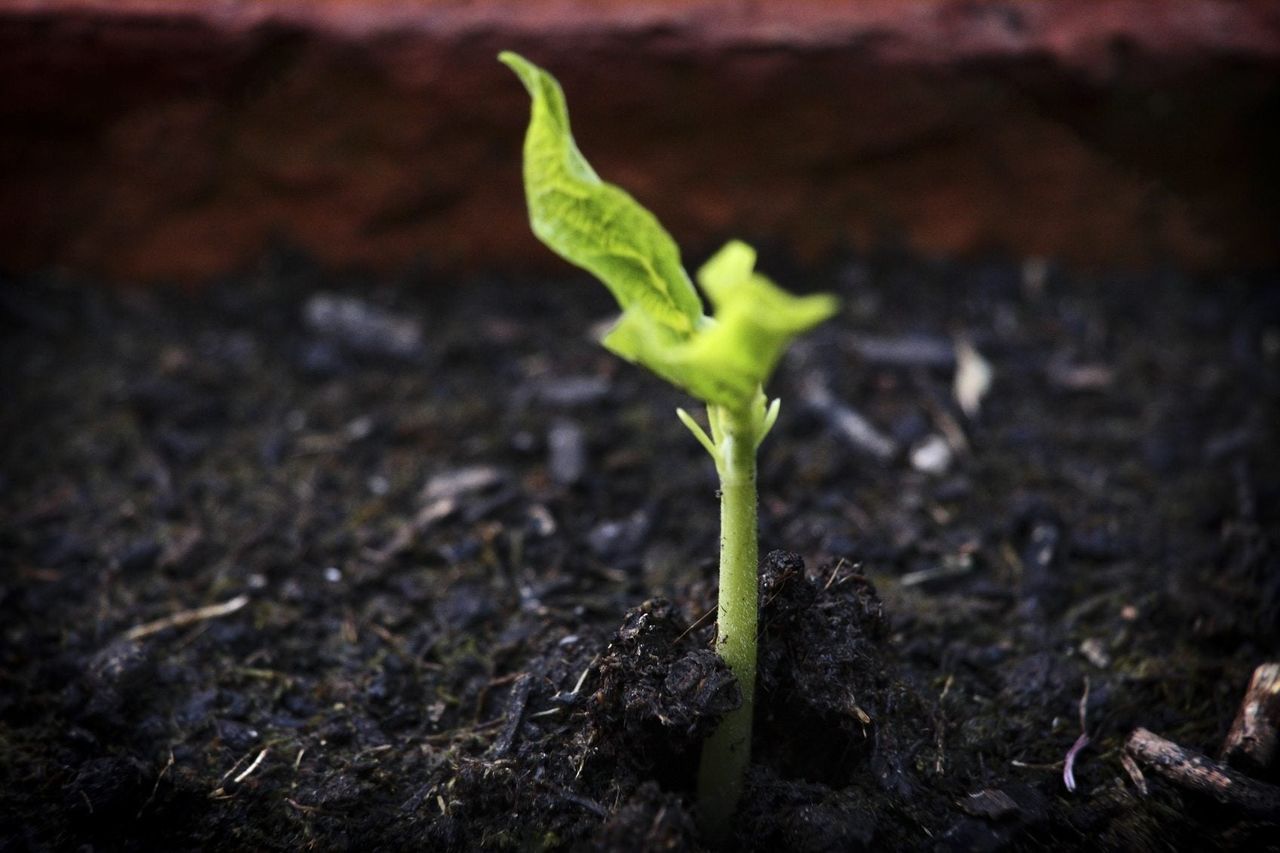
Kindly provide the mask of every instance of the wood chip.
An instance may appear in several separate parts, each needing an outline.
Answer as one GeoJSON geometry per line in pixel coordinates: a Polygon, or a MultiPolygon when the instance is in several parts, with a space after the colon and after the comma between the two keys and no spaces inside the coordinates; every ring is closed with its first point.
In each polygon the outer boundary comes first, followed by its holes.
{"type": "Polygon", "coordinates": [[[1264,817],[1280,815],[1280,787],[1260,782],[1222,765],[1202,754],[1182,747],[1143,728],[1138,728],[1130,736],[1124,748],[1127,754],[1163,778],[1179,787],[1210,798],[1222,805],[1252,816],[1264,817]]]}
{"type": "Polygon", "coordinates": [[[1132,757],[1126,753],[1122,753],[1120,757],[1121,763],[1127,773],[1137,789],[1140,795],[1146,797],[1149,793],[1149,789],[1146,780],[1139,767],[1132,757]]]}
{"type": "Polygon", "coordinates": [[[1266,663],[1256,667],[1236,717],[1224,742],[1221,759],[1232,767],[1262,778],[1280,771],[1280,663],[1266,663]]]}

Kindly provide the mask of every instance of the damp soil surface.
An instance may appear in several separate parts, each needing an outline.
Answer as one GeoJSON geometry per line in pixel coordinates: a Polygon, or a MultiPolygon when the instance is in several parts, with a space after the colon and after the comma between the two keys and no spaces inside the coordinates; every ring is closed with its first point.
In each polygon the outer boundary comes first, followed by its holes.
{"type": "MultiPolygon", "coordinates": [[[[559,280],[340,277],[278,252],[247,273],[194,292],[114,289],[53,274],[0,281],[0,444],[0,850],[704,849],[691,802],[700,740],[741,697],[712,650],[718,512],[711,463],[672,413],[684,397],[593,344],[591,330],[611,313],[604,290],[571,272],[559,280]]],[[[753,769],[729,847],[744,850],[1253,848],[1276,844],[1278,821],[1125,769],[1123,741],[1139,725],[1210,756],[1217,752],[1255,665],[1280,656],[1280,567],[1277,562],[1280,287],[1275,276],[1075,275],[1037,263],[950,264],[887,255],[798,270],[766,255],[764,265],[785,281],[840,292],[844,310],[787,357],[772,387],[784,410],[761,455],[762,639],[753,769]],[[971,394],[982,371],[972,352],[994,371],[988,392],[968,414],[956,401],[956,375],[971,394]]]]}

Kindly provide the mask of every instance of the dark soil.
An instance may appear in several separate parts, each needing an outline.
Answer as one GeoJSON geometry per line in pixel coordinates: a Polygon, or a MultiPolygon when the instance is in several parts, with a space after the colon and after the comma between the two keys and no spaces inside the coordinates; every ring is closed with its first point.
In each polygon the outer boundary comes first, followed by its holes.
{"type": "MultiPolygon", "coordinates": [[[[611,311],[604,289],[572,274],[562,282],[343,279],[281,253],[251,273],[200,292],[116,292],[54,276],[1,280],[0,655],[0,850],[55,849],[700,849],[691,800],[699,740],[739,698],[736,683],[711,651],[718,518],[711,465],[672,413],[683,397],[594,345],[587,330],[611,311]],[[227,601],[231,612],[152,630],[149,621],[227,601]]],[[[788,358],[771,390],[783,397],[783,418],[761,452],[761,532],[765,562],[755,762],[732,847],[751,850],[1276,848],[1280,820],[1246,814],[1147,774],[1144,796],[1121,764],[1123,741],[1137,725],[1215,755],[1255,665],[1280,656],[1279,460],[1280,288],[1275,278],[1188,280],[1174,273],[1084,277],[996,263],[964,267],[889,256],[843,263],[820,276],[765,258],[780,279],[840,291],[845,310],[788,358]],[[968,419],[952,397],[954,335],[967,338],[996,371],[980,413],[968,419]],[[1062,763],[1082,729],[1093,740],[1075,759],[1076,792],[1065,790],[1062,763]],[[882,436],[853,441],[846,406],[856,408],[882,436]]]]}

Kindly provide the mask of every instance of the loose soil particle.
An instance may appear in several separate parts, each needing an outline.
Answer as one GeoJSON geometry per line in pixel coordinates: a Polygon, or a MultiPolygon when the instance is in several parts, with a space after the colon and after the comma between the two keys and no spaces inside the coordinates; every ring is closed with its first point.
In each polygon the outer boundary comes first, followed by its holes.
{"type": "MultiPolygon", "coordinates": [[[[364,280],[327,274],[280,252],[252,271],[199,293],[111,291],[54,275],[0,281],[0,391],[0,849],[701,849],[691,799],[699,741],[740,695],[711,649],[717,532],[713,472],[671,412],[688,401],[596,347],[586,330],[610,312],[607,297],[589,282],[364,280]]],[[[1280,460],[1275,450],[1280,374],[1280,288],[1273,276],[1187,280],[1173,273],[1084,277],[1053,271],[1026,287],[1015,264],[964,266],[885,256],[845,261],[822,273],[765,263],[780,279],[840,290],[846,309],[786,360],[776,385],[785,413],[762,451],[762,533],[764,560],[756,756],[733,847],[747,850],[1251,848],[1274,844],[1280,819],[1229,809],[1151,775],[1143,796],[1122,768],[1124,739],[1140,725],[1199,752],[1216,753],[1255,665],[1280,655],[1280,573],[1275,548],[1280,460]],[[992,386],[972,419],[952,399],[954,337],[966,339],[995,370],[992,386]],[[1063,787],[1063,760],[1084,727],[1092,741],[1074,759],[1075,793],[1063,787]],[[947,465],[912,465],[912,449],[944,441],[947,465]],[[869,449],[846,426],[851,412],[884,441],[869,449]]]]}

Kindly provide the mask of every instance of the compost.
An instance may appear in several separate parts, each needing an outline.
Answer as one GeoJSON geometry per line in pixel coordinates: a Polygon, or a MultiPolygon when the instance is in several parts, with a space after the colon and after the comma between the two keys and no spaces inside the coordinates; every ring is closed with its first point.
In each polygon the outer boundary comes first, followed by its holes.
{"type": "MultiPolygon", "coordinates": [[[[702,849],[692,798],[699,742],[741,696],[712,649],[718,524],[714,471],[673,413],[690,401],[598,347],[591,333],[611,312],[607,293],[584,277],[447,279],[425,271],[385,279],[324,271],[293,252],[273,251],[252,269],[196,291],[115,288],[54,273],[0,280],[0,850],[702,849]]],[[[843,312],[790,353],[770,391],[783,399],[782,419],[761,450],[761,666],[753,767],[732,846],[749,850],[1275,849],[1280,817],[1267,809],[1276,766],[1239,773],[1261,801],[1195,786],[1125,745],[1139,728],[1215,763],[1255,667],[1280,657],[1280,577],[1275,538],[1279,506],[1280,284],[1273,275],[1081,274],[1040,262],[944,262],[888,252],[805,268],[766,250],[760,265],[791,288],[838,292],[843,312]]]]}

